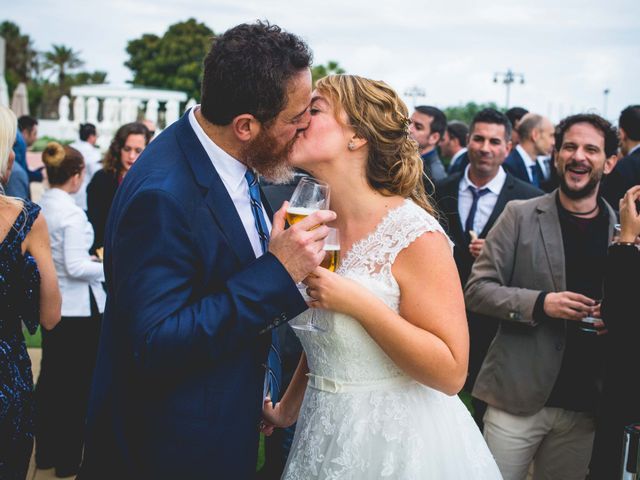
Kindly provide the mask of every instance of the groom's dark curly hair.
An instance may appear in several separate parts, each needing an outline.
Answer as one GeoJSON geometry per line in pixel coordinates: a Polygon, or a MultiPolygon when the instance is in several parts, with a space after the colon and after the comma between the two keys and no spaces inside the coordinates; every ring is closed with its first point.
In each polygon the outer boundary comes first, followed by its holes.
{"type": "Polygon", "coordinates": [[[312,59],[312,54],[305,42],[295,35],[283,31],[279,26],[259,21],[254,24],[241,24],[229,30],[213,40],[212,46],[204,61],[204,73],[201,93],[201,112],[208,121],[217,125],[228,125],[234,117],[246,113],[252,114],[260,121],[264,123],[274,119],[287,103],[286,90],[288,80],[303,69],[310,67],[312,59]]]}

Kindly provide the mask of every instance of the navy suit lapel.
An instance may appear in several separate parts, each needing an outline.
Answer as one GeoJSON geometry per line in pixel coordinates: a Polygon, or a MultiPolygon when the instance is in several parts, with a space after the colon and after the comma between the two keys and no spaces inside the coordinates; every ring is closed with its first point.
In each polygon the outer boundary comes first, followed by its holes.
{"type": "Polygon", "coordinates": [[[248,263],[255,259],[255,255],[241,220],[224,184],[212,164],[207,154],[190,125],[187,111],[178,122],[176,133],[177,140],[193,172],[196,183],[201,187],[204,199],[215,220],[226,239],[228,245],[234,252],[243,265],[248,263]]]}
{"type": "Polygon", "coordinates": [[[446,184],[446,189],[442,191],[442,209],[447,218],[448,228],[448,232],[455,244],[461,246],[466,243],[463,227],[460,220],[458,204],[459,198],[459,184],[463,174],[459,172],[452,175],[446,184]]]}
{"type": "Polygon", "coordinates": [[[517,161],[518,169],[520,172],[522,179],[527,182],[530,183],[530,178],[524,160],[518,151],[516,149],[517,161]]]}
{"type": "Polygon", "coordinates": [[[458,207],[459,197],[459,182],[455,182],[452,187],[454,187],[451,192],[451,196],[453,200],[452,204],[454,208],[451,213],[451,220],[452,236],[458,240],[458,245],[467,244],[467,237],[464,233],[464,229],[462,225],[458,207]]]}
{"type": "Polygon", "coordinates": [[[267,214],[272,224],[273,224],[273,220],[274,212],[261,186],[260,185],[260,190],[261,200],[267,214]]]}
{"type": "Polygon", "coordinates": [[[508,158],[505,162],[505,166],[510,169],[512,174],[518,178],[530,184],[530,179],[527,171],[525,163],[522,157],[516,148],[514,147],[508,158]]]}

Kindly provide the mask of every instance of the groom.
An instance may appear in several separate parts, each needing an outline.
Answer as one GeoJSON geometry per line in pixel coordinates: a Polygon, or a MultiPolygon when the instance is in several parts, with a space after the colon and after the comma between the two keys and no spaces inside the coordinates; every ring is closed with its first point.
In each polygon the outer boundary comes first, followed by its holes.
{"type": "Polygon", "coordinates": [[[204,62],[201,105],[192,109],[149,145],[117,191],[107,224],[105,268],[108,296],[87,421],[87,439],[80,479],[149,479],[252,478],[255,472],[258,433],[271,329],[307,309],[295,285],[321,262],[327,227],[311,228],[334,219],[333,212],[320,211],[285,231],[283,210],[274,214],[272,231],[254,176],[254,171],[269,177],[287,176],[286,160],[299,132],[308,127],[311,90],[310,53],[304,42],[276,26],[258,23],[238,25],[216,39],[204,62]]]}

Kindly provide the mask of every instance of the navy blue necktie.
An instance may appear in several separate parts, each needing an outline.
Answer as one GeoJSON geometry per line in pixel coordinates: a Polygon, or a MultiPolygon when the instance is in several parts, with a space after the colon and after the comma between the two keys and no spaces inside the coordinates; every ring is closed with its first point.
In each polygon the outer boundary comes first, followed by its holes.
{"type": "MultiPolygon", "coordinates": [[[[465,232],[473,231],[473,227],[479,199],[486,194],[490,192],[489,188],[484,188],[478,189],[470,185],[469,185],[468,189],[469,189],[473,197],[472,203],[469,212],[465,225],[465,232]]],[[[481,232],[475,232],[479,234],[481,232]]]]}
{"type": "Polygon", "coordinates": [[[541,181],[544,177],[544,176],[540,167],[536,162],[534,165],[530,165],[531,175],[531,182],[534,186],[539,187],[540,187],[541,181]]]}
{"type": "MultiPolygon", "coordinates": [[[[272,331],[272,341],[267,360],[263,391],[263,396],[270,396],[274,406],[279,397],[279,388],[281,377],[281,362],[278,349],[279,345],[279,340],[274,328],[272,331]]],[[[252,170],[247,170],[245,174],[245,178],[248,184],[252,212],[259,237],[263,254],[267,252],[269,240],[269,232],[266,221],[264,217],[259,186],[257,177],[252,170]]]]}

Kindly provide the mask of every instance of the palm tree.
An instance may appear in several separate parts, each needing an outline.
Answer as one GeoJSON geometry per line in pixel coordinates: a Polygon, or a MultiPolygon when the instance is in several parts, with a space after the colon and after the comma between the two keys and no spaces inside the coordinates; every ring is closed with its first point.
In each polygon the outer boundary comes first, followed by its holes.
{"type": "Polygon", "coordinates": [[[79,58],[79,53],[63,45],[52,44],[52,50],[44,53],[45,63],[45,69],[50,70],[57,74],[59,88],[64,89],[64,84],[67,71],[81,67],[85,63],[79,58]]]}

